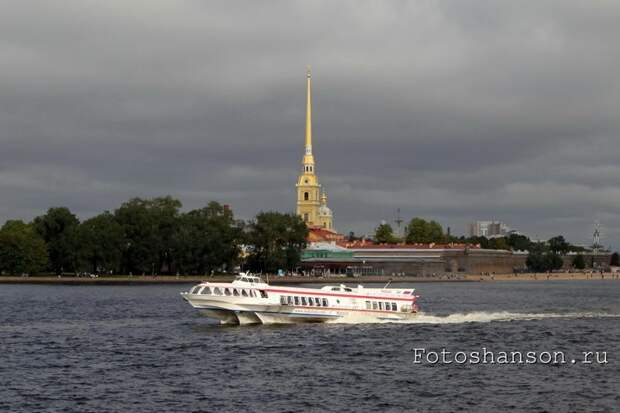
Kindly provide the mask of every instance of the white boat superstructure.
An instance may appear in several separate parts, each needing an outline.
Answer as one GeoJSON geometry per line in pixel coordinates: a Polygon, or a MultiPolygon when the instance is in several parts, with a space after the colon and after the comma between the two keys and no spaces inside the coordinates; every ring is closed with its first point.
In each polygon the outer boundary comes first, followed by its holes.
{"type": "Polygon", "coordinates": [[[187,292],[181,293],[182,297],[191,305],[207,316],[218,320],[223,324],[262,324],[312,322],[350,322],[403,321],[413,318],[417,312],[415,289],[381,288],[366,288],[360,284],[354,288],[343,285],[335,286],[331,285],[320,288],[312,288],[273,286],[263,282],[258,276],[242,273],[231,283],[221,283],[203,282],[193,287],[187,292]]]}

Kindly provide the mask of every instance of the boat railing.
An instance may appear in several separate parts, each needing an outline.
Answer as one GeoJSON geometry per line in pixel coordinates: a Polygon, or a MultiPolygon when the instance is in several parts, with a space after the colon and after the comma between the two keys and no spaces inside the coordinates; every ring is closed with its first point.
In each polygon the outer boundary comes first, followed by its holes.
{"type": "Polygon", "coordinates": [[[262,278],[258,275],[249,273],[241,272],[235,277],[235,281],[239,281],[246,282],[252,284],[263,284],[265,283],[262,278]]]}

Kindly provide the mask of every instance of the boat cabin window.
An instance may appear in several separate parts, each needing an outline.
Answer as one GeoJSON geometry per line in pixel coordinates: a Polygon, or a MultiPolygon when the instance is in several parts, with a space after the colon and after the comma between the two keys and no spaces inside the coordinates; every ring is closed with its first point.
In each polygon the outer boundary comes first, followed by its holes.
{"type": "Polygon", "coordinates": [[[238,296],[240,295],[238,290],[237,289],[233,289],[233,294],[234,296],[238,296]]]}
{"type": "Polygon", "coordinates": [[[201,293],[207,295],[211,295],[211,291],[210,287],[206,286],[205,286],[202,291],[201,293]]]}
{"type": "Polygon", "coordinates": [[[280,301],[281,305],[287,305],[287,297],[285,296],[280,296],[280,301]]]}
{"type": "Polygon", "coordinates": [[[295,295],[294,300],[295,305],[299,305],[299,298],[300,297],[296,296],[295,295]]]}
{"type": "Polygon", "coordinates": [[[307,302],[306,297],[301,297],[301,301],[302,305],[305,305],[303,306],[307,305],[307,302]]]}
{"type": "Polygon", "coordinates": [[[197,291],[199,288],[199,286],[197,286],[193,287],[190,291],[190,294],[194,294],[198,292],[197,291]]]}
{"type": "Polygon", "coordinates": [[[324,307],[328,307],[328,300],[326,298],[322,298],[323,305],[324,307]]]}
{"type": "Polygon", "coordinates": [[[379,310],[383,310],[383,303],[381,302],[379,302],[378,305],[379,310]]]}
{"type": "Polygon", "coordinates": [[[371,309],[371,305],[370,301],[365,301],[366,309],[371,309]]]}
{"type": "Polygon", "coordinates": [[[340,291],[340,287],[332,287],[331,291],[340,291]]]}
{"type": "Polygon", "coordinates": [[[377,303],[378,302],[374,301],[373,300],[372,305],[373,310],[377,310],[378,308],[377,303]]]}
{"type": "Polygon", "coordinates": [[[268,298],[267,292],[263,290],[259,290],[260,292],[261,298],[268,298]]]}
{"type": "Polygon", "coordinates": [[[397,305],[394,301],[391,305],[392,309],[392,311],[397,311],[397,305]]]}
{"type": "Polygon", "coordinates": [[[227,296],[230,296],[231,294],[231,292],[229,288],[225,288],[224,290],[224,294],[227,296]]]}
{"type": "Polygon", "coordinates": [[[244,289],[242,290],[241,291],[242,296],[247,297],[248,297],[248,295],[247,290],[244,289]]]}
{"type": "Polygon", "coordinates": [[[308,303],[310,306],[314,306],[314,301],[313,297],[308,297],[308,303]]]}
{"type": "Polygon", "coordinates": [[[385,302],[385,306],[384,308],[389,311],[391,307],[391,304],[389,302],[385,302]]]}
{"type": "Polygon", "coordinates": [[[316,307],[317,306],[321,306],[321,302],[320,298],[316,297],[315,300],[316,307]]]}
{"type": "Polygon", "coordinates": [[[352,290],[351,288],[344,288],[344,291],[349,292],[353,291],[352,290]]]}
{"type": "Polygon", "coordinates": [[[213,290],[213,294],[216,295],[221,296],[222,294],[221,290],[219,289],[221,288],[215,287],[213,290]]]}

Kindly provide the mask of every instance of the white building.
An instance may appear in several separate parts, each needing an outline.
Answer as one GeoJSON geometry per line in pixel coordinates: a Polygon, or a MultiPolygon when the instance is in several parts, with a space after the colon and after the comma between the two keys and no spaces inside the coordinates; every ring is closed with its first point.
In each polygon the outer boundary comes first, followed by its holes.
{"type": "Polygon", "coordinates": [[[469,231],[469,237],[480,237],[482,236],[488,238],[499,237],[509,235],[509,233],[513,232],[507,225],[500,221],[475,221],[470,224],[469,231]]]}

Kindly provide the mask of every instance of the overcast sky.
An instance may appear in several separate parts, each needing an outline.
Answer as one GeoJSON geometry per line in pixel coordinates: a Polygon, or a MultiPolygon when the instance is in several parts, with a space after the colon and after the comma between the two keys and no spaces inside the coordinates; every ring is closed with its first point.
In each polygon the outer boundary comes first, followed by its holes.
{"type": "Polygon", "coordinates": [[[590,243],[595,219],[601,221],[604,245],[620,246],[620,1],[283,1],[279,2],[179,0],[169,1],[48,1],[0,0],[0,222],[14,218],[30,219],[52,206],[67,206],[82,219],[116,207],[133,196],[149,197],[169,194],[182,200],[185,210],[200,207],[212,200],[230,204],[239,218],[249,218],[261,210],[294,211],[296,182],[303,156],[306,65],[312,66],[314,103],[314,149],[319,179],[327,190],[338,231],[370,232],[381,220],[393,221],[398,207],[405,218],[420,216],[438,220],[455,234],[464,234],[469,220],[497,219],[537,239],[564,233],[574,243],[590,243]]]}

